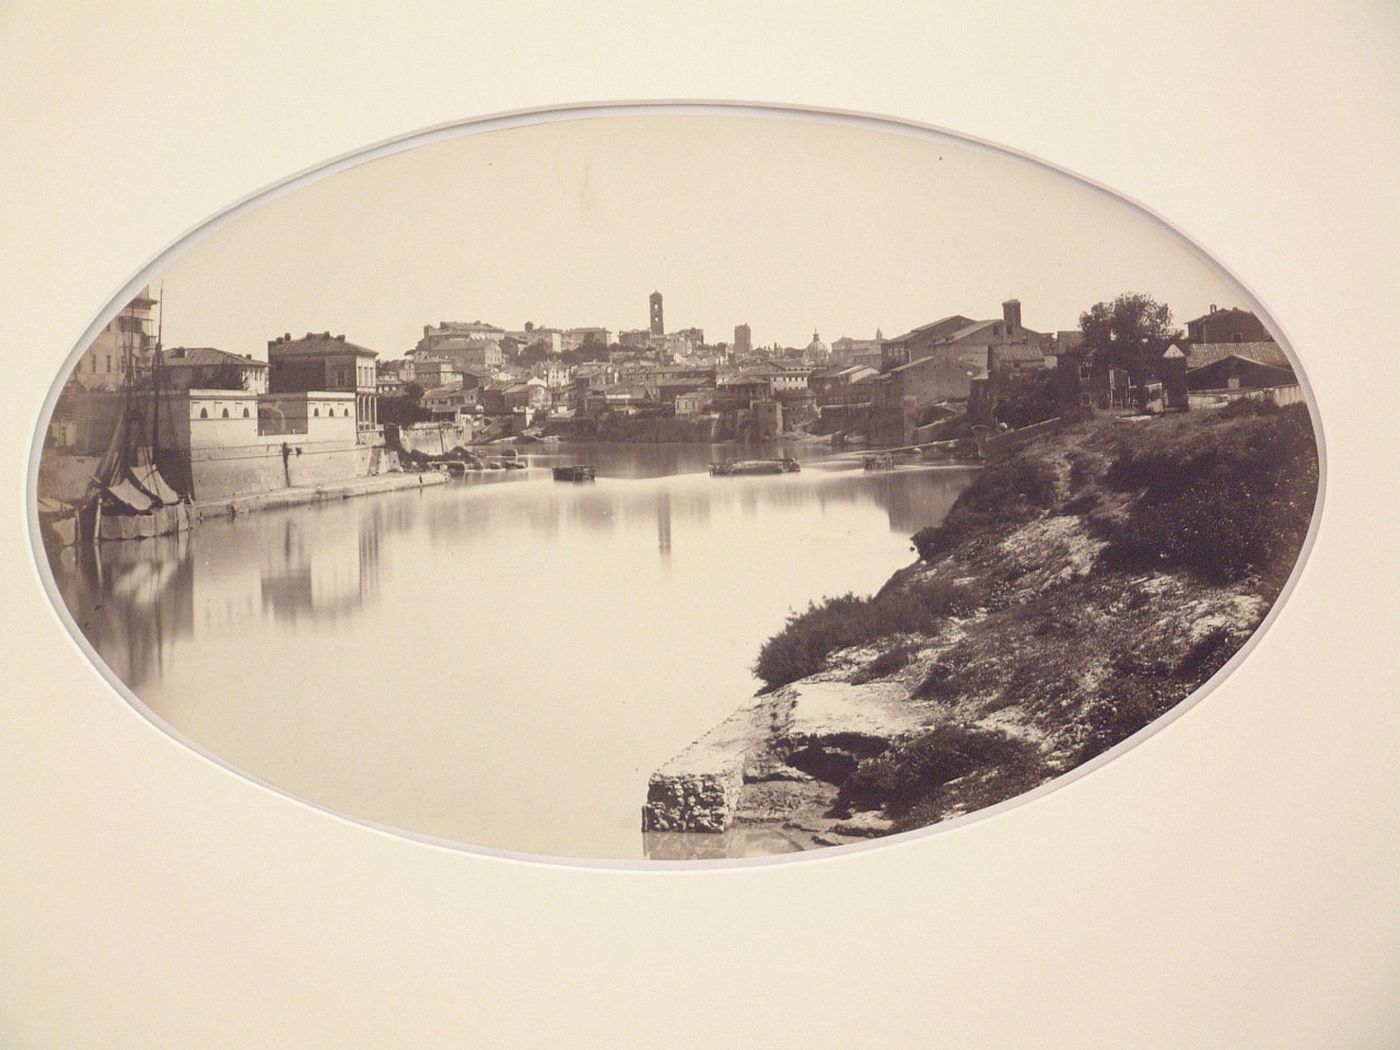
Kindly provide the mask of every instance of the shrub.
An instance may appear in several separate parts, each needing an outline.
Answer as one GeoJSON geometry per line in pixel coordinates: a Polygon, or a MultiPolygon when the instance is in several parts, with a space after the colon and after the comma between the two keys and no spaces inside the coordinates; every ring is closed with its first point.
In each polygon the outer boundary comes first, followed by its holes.
{"type": "Polygon", "coordinates": [[[852,682],[859,684],[887,677],[906,666],[916,651],[916,647],[908,643],[903,643],[883,651],[852,677],[852,682]]]}
{"type": "Polygon", "coordinates": [[[912,537],[913,546],[925,562],[951,549],[972,533],[987,526],[1023,521],[1053,504],[1056,492],[1055,475],[1048,464],[1024,452],[987,466],[959,497],[941,524],[924,528],[912,537]]]}
{"type": "Polygon", "coordinates": [[[848,813],[851,809],[882,809],[894,819],[935,798],[949,782],[974,773],[1003,773],[1040,768],[1040,759],[1036,748],[1001,731],[953,725],[939,726],[907,743],[861,762],[842,784],[834,808],[848,813]]]}
{"type": "Polygon", "coordinates": [[[811,603],[805,611],[790,616],[783,629],[763,643],[753,671],[771,689],[821,671],[829,654],[844,648],[867,645],[879,639],[905,633],[932,632],[946,616],[971,611],[975,603],[970,588],[942,580],[928,580],[889,589],[873,597],[860,597],[850,594],[827,599],[820,604],[811,603]]]}
{"type": "Polygon", "coordinates": [[[1217,420],[1223,420],[1275,415],[1283,409],[1271,400],[1260,398],[1244,397],[1231,402],[1223,408],[1215,411],[1212,419],[1217,420]]]}
{"type": "Polygon", "coordinates": [[[1156,448],[1122,450],[1110,467],[1104,480],[1116,489],[1143,493],[1123,519],[1104,523],[1110,563],[1130,567],[1186,567],[1216,582],[1228,582],[1256,572],[1285,576],[1296,558],[1309,523],[1317,485],[1317,452],[1304,405],[1239,418],[1226,430],[1210,429],[1192,441],[1156,448]]]}
{"type": "Polygon", "coordinates": [[[1060,412],[1052,384],[1053,373],[1046,373],[1024,378],[1016,385],[1013,395],[997,403],[994,413],[997,422],[1004,423],[1009,427],[1017,429],[1057,417],[1060,412]]]}

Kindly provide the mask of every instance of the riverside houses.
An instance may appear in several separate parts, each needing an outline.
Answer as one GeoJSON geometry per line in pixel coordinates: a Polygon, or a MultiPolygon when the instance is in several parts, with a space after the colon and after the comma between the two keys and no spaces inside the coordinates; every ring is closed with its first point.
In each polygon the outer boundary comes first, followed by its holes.
{"type": "Polygon", "coordinates": [[[1194,391],[1206,390],[1257,389],[1289,385],[1298,382],[1291,363],[1279,345],[1271,340],[1239,343],[1210,343],[1191,346],[1187,358],[1187,380],[1189,388],[1194,391]]]}
{"type": "Polygon", "coordinates": [[[271,393],[346,392],[354,393],[354,416],[357,431],[366,443],[372,443],[377,426],[377,383],[375,361],[377,352],[346,341],[345,336],[311,332],[295,340],[288,333],[268,343],[268,358],[270,367],[269,388],[271,393]]]}
{"type": "Polygon", "coordinates": [[[950,363],[958,362],[978,372],[985,367],[988,349],[995,346],[1020,345],[1039,346],[1041,334],[1024,327],[1021,322],[1021,303],[1014,298],[1002,303],[1003,313],[1000,319],[974,320],[962,315],[952,315],[919,327],[882,343],[882,370],[886,371],[927,357],[938,356],[950,363]]]}
{"type": "Polygon", "coordinates": [[[875,381],[871,421],[871,441],[877,444],[898,446],[912,442],[915,430],[936,417],[935,406],[944,401],[968,399],[975,379],[985,375],[993,348],[1004,356],[1020,358],[1023,366],[1031,363],[1032,351],[1040,357],[1041,334],[1022,326],[1020,300],[1008,299],[1002,305],[1002,318],[979,320],[956,314],[924,325],[882,343],[881,376],[875,381]]]}
{"type": "Polygon", "coordinates": [[[122,387],[129,372],[149,370],[156,341],[155,299],[150,296],[149,288],[145,288],[118,313],[98,334],[79,360],[73,372],[73,380],[80,388],[115,391],[122,387]]]}
{"type": "Polygon", "coordinates": [[[1219,308],[1212,303],[1208,313],[1186,322],[1188,338],[1192,344],[1234,343],[1249,343],[1273,341],[1272,336],[1253,312],[1237,308],[1219,308]]]}
{"type": "Polygon", "coordinates": [[[238,355],[210,347],[175,347],[162,354],[161,388],[166,389],[239,389],[255,394],[267,393],[269,366],[267,362],[253,359],[250,355],[238,355]]]}

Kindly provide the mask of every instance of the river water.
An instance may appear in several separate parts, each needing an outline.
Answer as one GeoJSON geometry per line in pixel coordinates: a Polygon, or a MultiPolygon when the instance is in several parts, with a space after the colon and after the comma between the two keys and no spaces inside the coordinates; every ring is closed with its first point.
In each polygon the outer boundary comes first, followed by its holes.
{"type": "MultiPolygon", "coordinates": [[[[760,685],[749,672],[760,645],[794,611],[825,595],[872,592],[912,557],[909,536],[941,518],[974,474],[965,467],[914,466],[867,474],[859,460],[804,446],[742,449],[742,456],[795,455],[804,469],[788,475],[710,478],[706,464],[740,450],[704,445],[536,446],[526,447],[530,470],[483,474],[435,487],[204,522],[185,537],[102,544],[98,570],[67,551],[50,559],[61,593],[84,633],[118,678],[179,733],[255,777],[335,811],[394,827],[498,849],[590,858],[638,858],[645,852],[639,817],[650,773],[729,714],[760,685]],[[595,462],[596,483],[553,482],[550,465],[595,462]]],[[[728,855],[782,851],[780,839],[739,835],[714,840],[728,855]]],[[[687,852],[674,844],[648,850],[653,857],[687,852]]]]}

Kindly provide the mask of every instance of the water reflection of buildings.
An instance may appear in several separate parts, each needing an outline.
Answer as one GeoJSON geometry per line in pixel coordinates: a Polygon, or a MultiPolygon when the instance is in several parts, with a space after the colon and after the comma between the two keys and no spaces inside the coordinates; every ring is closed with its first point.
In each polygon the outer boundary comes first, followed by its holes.
{"type": "Polygon", "coordinates": [[[406,527],[406,522],[366,509],[354,522],[341,515],[293,514],[261,517],[235,523],[208,523],[193,532],[165,538],[102,544],[96,553],[69,547],[49,558],[60,593],[81,631],[118,678],[135,690],[164,676],[173,647],[183,639],[218,641],[237,637],[267,620],[289,624],[312,617],[318,625],[351,615],[378,595],[383,531],[406,527]]]}
{"type": "Polygon", "coordinates": [[[664,556],[668,556],[671,551],[671,509],[669,493],[663,491],[657,496],[656,506],[658,541],[659,552],[664,556]]]}
{"type": "Polygon", "coordinates": [[[259,575],[260,611],[275,620],[294,623],[303,618],[313,616],[320,622],[331,621],[354,613],[377,592],[381,535],[370,519],[361,518],[358,529],[333,530],[314,527],[319,523],[307,518],[288,517],[281,523],[280,536],[265,548],[259,575]]]}
{"type": "MultiPolygon", "coordinates": [[[[603,479],[595,486],[566,486],[532,479],[481,487],[463,486],[430,501],[386,499],[204,523],[192,533],[162,539],[103,544],[97,564],[69,549],[50,559],[61,594],[82,631],[119,678],[135,690],[166,675],[173,645],[186,638],[256,648],[258,628],[271,622],[288,629],[308,622],[319,628],[351,616],[378,597],[385,559],[397,532],[409,543],[426,541],[467,566],[484,557],[533,565],[564,533],[603,534],[625,529],[625,544],[655,540],[658,557],[668,559],[710,526],[734,529],[733,541],[744,543],[748,516],[792,511],[825,512],[845,506],[879,507],[887,517],[891,531],[907,536],[942,517],[974,474],[970,470],[933,468],[874,475],[842,465],[817,463],[800,474],[777,477],[714,479],[699,473],[644,480],[603,479]]],[[[608,573],[606,548],[590,545],[601,560],[597,571],[608,573]]],[[[589,570],[591,562],[556,565],[562,571],[589,570]]]]}
{"type": "Polygon", "coordinates": [[[484,485],[468,485],[461,500],[443,501],[432,507],[427,520],[433,540],[454,546],[468,536],[517,537],[527,533],[553,541],[566,531],[603,532],[647,521],[655,526],[658,552],[665,556],[673,550],[675,521],[692,528],[707,526],[713,515],[729,508],[752,520],[772,511],[797,511],[814,506],[824,510],[841,506],[871,505],[885,510],[891,532],[911,533],[942,518],[972,476],[971,469],[928,467],[873,474],[852,463],[823,463],[794,476],[713,479],[706,474],[675,475],[663,478],[601,478],[595,486],[563,486],[525,477],[484,485]]]}
{"type": "Polygon", "coordinates": [[[192,634],[194,617],[191,584],[194,567],[189,533],[176,536],[101,545],[99,555],[88,549],[67,547],[51,556],[50,564],[62,598],[81,631],[116,676],[134,690],[164,673],[174,640],[192,634]]]}

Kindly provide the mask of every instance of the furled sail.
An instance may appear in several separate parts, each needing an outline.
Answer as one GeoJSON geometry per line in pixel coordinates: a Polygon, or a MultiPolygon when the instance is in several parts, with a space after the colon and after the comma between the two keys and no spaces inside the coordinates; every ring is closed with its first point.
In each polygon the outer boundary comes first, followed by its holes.
{"type": "Polygon", "coordinates": [[[132,467],[132,475],[137,485],[162,505],[170,505],[180,502],[181,497],[166,481],[154,464],[148,463],[132,467]]]}
{"type": "Polygon", "coordinates": [[[154,500],[134,484],[129,478],[122,476],[111,480],[105,486],[108,496],[118,501],[134,513],[140,513],[150,510],[154,504],[154,500]]]}

